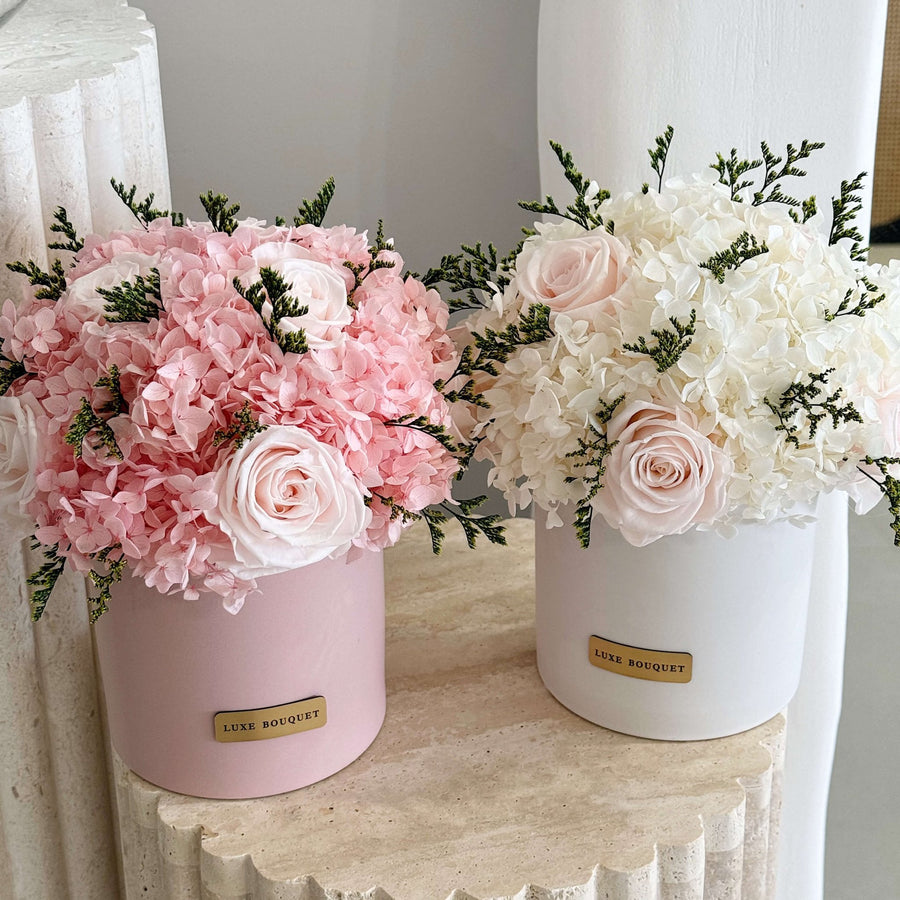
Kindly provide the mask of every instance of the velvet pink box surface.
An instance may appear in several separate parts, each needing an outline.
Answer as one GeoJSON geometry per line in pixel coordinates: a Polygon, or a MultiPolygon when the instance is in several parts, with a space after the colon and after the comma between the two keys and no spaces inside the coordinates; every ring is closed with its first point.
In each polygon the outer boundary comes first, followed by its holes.
{"type": "Polygon", "coordinates": [[[113,602],[95,627],[112,744],[126,765],[148,781],[173,791],[202,797],[235,799],[270,795],[296,789],[326,778],[355,760],[374,741],[385,716],[383,554],[369,552],[353,562],[327,560],[301,569],[257,580],[263,596],[249,599],[237,616],[224,611],[218,598],[206,596],[195,602],[163,596],[134,578],[123,584],[113,593],[113,602]],[[214,740],[214,715],[219,712],[271,707],[319,695],[326,697],[327,725],[318,729],[265,740],[225,743],[214,740]]]}

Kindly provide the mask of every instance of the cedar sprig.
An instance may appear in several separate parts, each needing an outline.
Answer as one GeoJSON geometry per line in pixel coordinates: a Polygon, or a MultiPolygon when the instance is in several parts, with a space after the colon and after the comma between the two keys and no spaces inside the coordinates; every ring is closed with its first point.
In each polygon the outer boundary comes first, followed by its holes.
{"type": "MultiPolygon", "coordinates": [[[[475,381],[470,378],[463,383],[462,387],[447,391],[444,386],[448,383],[441,379],[434,383],[435,389],[443,395],[446,402],[451,403],[460,401],[467,402],[482,408],[489,408],[489,405],[481,393],[475,390],[475,381]]],[[[474,351],[472,345],[466,345],[460,355],[460,366],[471,371],[471,363],[474,351]]]]}
{"type": "Polygon", "coordinates": [[[731,200],[741,200],[740,194],[743,190],[753,185],[753,180],[744,178],[749,173],[763,165],[763,159],[750,160],[738,157],[736,148],[732,148],[729,157],[724,157],[721,153],[717,153],[717,160],[709,166],[719,174],[718,182],[730,188],[731,200]]]}
{"type": "Polygon", "coordinates": [[[503,364],[516,349],[547,340],[554,335],[549,320],[550,308],[543,304],[534,304],[525,312],[520,314],[517,322],[508,324],[501,333],[487,327],[484,333],[473,333],[473,343],[465,345],[460,353],[455,370],[447,379],[435,383],[436,389],[442,392],[448,401],[464,400],[482,408],[490,408],[480,391],[476,391],[474,381],[471,377],[477,372],[483,372],[494,377],[498,376],[497,364],[503,364]],[[445,391],[445,386],[452,383],[459,377],[464,377],[463,387],[445,391]]]}
{"type": "Polygon", "coordinates": [[[91,559],[102,566],[104,570],[92,568],[88,573],[89,580],[97,592],[95,596],[88,596],[89,619],[91,624],[95,623],[103,613],[108,610],[111,599],[111,590],[114,585],[121,582],[127,566],[127,560],[121,553],[121,544],[116,544],[90,555],[91,559]],[[116,558],[109,558],[113,553],[120,553],[116,558]]]}
{"type": "MultiPolygon", "coordinates": [[[[778,202],[793,207],[804,207],[803,202],[784,193],[779,182],[786,177],[805,177],[808,172],[797,167],[796,163],[809,157],[817,150],[821,149],[825,146],[823,142],[811,142],[804,139],[798,149],[789,143],[786,148],[785,157],[777,156],[765,141],[761,142],[761,147],[765,169],[762,186],[754,192],[752,204],[757,205],[770,202],[778,202]]],[[[810,198],[813,202],[814,210],[814,198],[810,198]]]]}
{"type": "Polygon", "coordinates": [[[240,204],[229,204],[229,198],[223,194],[215,194],[210,190],[205,194],[201,195],[199,199],[202,204],[212,226],[216,232],[223,232],[229,235],[233,233],[239,225],[236,216],[240,209],[240,204]]]}
{"type": "Polygon", "coordinates": [[[357,305],[354,299],[355,292],[361,285],[369,270],[368,265],[354,263],[347,259],[343,264],[350,272],[353,275],[354,283],[347,295],[347,302],[351,309],[356,309],[357,305]]]}
{"type": "Polygon", "coordinates": [[[849,289],[846,293],[837,310],[833,313],[826,311],[825,316],[826,321],[832,321],[839,316],[846,315],[864,316],[867,311],[875,307],[886,299],[886,292],[879,293],[880,288],[865,276],[859,281],[865,290],[858,290],[849,289]]]}
{"type": "Polygon", "coordinates": [[[851,240],[850,257],[856,262],[866,262],[868,248],[863,245],[864,238],[858,227],[853,223],[862,209],[862,181],[867,173],[863,172],[850,181],[842,181],[839,196],[832,198],[832,223],[829,236],[829,245],[833,245],[844,239],[851,240]]]}
{"type": "Polygon", "coordinates": [[[656,346],[651,347],[644,336],[639,336],[637,343],[623,343],[624,350],[648,355],[654,361],[658,372],[662,373],[675,364],[691,344],[695,329],[697,315],[696,310],[692,310],[687,324],[682,324],[674,317],[669,317],[669,321],[675,330],[665,329],[651,329],[651,337],[656,340],[656,346]]]}
{"type": "Polygon", "coordinates": [[[108,457],[112,456],[120,460],[124,458],[122,453],[117,444],[114,433],[109,425],[95,413],[86,397],[82,397],[80,408],[73,418],[72,422],[64,438],[65,443],[73,447],[75,458],[81,458],[83,451],[83,442],[91,432],[96,432],[97,442],[93,445],[96,450],[106,447],[108,457]]]}
{"type": "Polygon", "coordinates": [[[135,184],[127,190],[123,182],[118,182],[113,178],[110,182],[115,192],[141,224],[146,229],[153,220],[160,218],[170,217],[174,226],[184,226],[185,218],[183,213],[166,210],[161,210],[153,207],[154,194],[150,193],[141,201],[136,201],[137,188],[135,184]]]}
{"type": "MultiPolygon", "coordinates": [[[[566,457],[576,460],[576,465],[585,469],[585,473],[579,476],[566,476],[565,482],[570,484],[580,480],[586,489],[585,495],[575,509],[574,529],[580,546],[585,549],[589,548],[591,537],[591,522],[593,515],[592,501],[603,487],[603,478],[606,472],[605,461],[616,445],[617,441],[609,442],[604,431],[595,428],[596,436],[588,440],[578,438],[578,449],[567,454],[566,457]]],[[[620,397],[610,403],[601,401],[595,417],[599,426],[606,426],[625,397],[620,397]]]]}
{"type": "Polygon", "coordinates": [[[120,371],[117,365],[111,365],[107,375],[99,378],[95,384],[95,387],[106,389],[110,394],[110,399],[101,405],[99,412],[111,418],[128,411],[128,406],[121,389],[120,376],[120,371]]]}
{"type": "Polygon", "coordinates": [[[462,527],[466,537],[467,544],[470,549],[475,549],[479,535],[484,536],[490,543],[506,546],[505,529],[502,523],[502,516],[498,514],[474,516],[470,514],[482,506],[487,500],[487,495],[480,495],[465,501],[460,501],[455,507],[445,502],[440,505],[442,509],[449,513],[462,527]]]}
{"type": "Polygon", "coordinates": [[[280,327],[281,318],[300,318],[309,312],[309,307],[301,303],[289,294],[290,286],[274,269],[263,267],[260,271],[260,280],[245,288],[238,278],[233,279],[234,287],[251,305],[258,313],[270,335],[284,353],[305,353],[308,349],[305,330],[300,328],[295,331],[287,332],[280,327]],[[265,306],[268,301],[270,312],[266,315],[265,306]]]}
{"type": "Polygon", "coordinates": [[[41,550],[45,561],[40,567],[27,578],[26,583],[33,589],[29,599],[32,621],[37,622],[42,616],[48,601],[57,582],[64,570],[66,560],[59,555],[59,545],[46,546],[41,544],[36,538],[32,538],[31,545],[32,550],[41,550]]]}
{"type": "Polygon", "coordinates": [[[370,260],[367,264],[356,264],[349,260],[344,262],[344,266],[350,271],[354,278],[354,283],[348,293],[348,305],[353,309],[357,308],[354,298],[355,293],[369,274],[380,269],[395,268],[395,260],[381,258],[381,252],[394,249],[392,240],[385,238],[383,220],[379,220],[375,240],[368,248],[370,260]]]}
{"type": "Polygon", "coordinates": [[[504,364],[511,354],[521,347],[545,341],[554,336],[550,321],[550,307],[544,304],[534,304],[525,312],[521,313],[517,322],[508,324],[500,333],[488,327],[483,334],[473,333],[474,345],[479,354],[474,363],[474,368],[496,377],[499,373],[494,363],[504,364]]]}
{"type": "Polygon", "coordinates": [[[820,373],[808,373],[806,380],[800,379],[790,384],[775,401],[765,398],[765,404],[777,417],[779,421],[776,430],[784,433],[787,442],[799,449],[801,425],[796,421],[800,413],[805,414],[805,426],[808,432],[808,442],[814,439],[820,422],[829,416],[834,428],[845,422],[863,423],[861,415],[852,402],[839,405],[844,390],[839,387],[829,395],[823,390],[834,368],[830,368],[820,373]]]}
{"type": "Polygon", "coordinates": [[[891,527],[894,533],[894,546],[900,546],[900,480],[889,473],[889,467],[900,465],[900,457],[885,457],[875,458],[868,456],[863,460],[867,465],[876,467],[882,476],[881,482],[870,473],[859,466],[860,471],[877,485],[888,501],[889,512],[892,518],[891,527]]]}
{"type": "Polygon", "coordinates": [[[479,535],[483,536],[491,543],[506,545],[501,515],[476,516],[471,514],[487,500],[487,496],[480,496],[464,501],[460,501],[456,507],[446,502],[424,508],[419,513],[408,510],[391,497],[374,492],[371,497],[366,499],[367,504],[371,505],[372,500],[376,499],[391,510],[390,519],[394,521],[399,518],[404,525],[423,519],[428,525],[433,554],[440,555],[445,538],[444,524],[452,518],[458,522],[465,533],[467,544],[470,549],[475,549],[479,535]]]}
{"type": "Polygon", "coordinates": [[[512,256],[500,260],[496,247],[490,243],[485,247],[479,242],[474,245],[462,245],[460,253],[443,255],[439,267],[429,269],[422,277],[412,272],[413,277],[419,278],[426,287],[432,287],[444,282],[452,292],[462,293],[462,296],[450,297],[447,302],[451,312],[464,309],[483,308],[485,304],[477,291],[491,296],[504,290],[511,280],[507,270],[512,256]]]}
{"type": "Polygon", "coordinates": [[[80,252],[84,245],[84,240],[78,237],[75,227],[69,220],[65,208],[58,206],[53,215],[55,222],[50,225],[50,231],[61,235],[66,238],[65,242],[59,241],[48,244],[48,249],[68,251],[74,253],[80,252]]]}
{"type": "Polygon", "coordinates": [[[789,209],[788,214],[795,222],[804,223],[817,214],[817,205],[815,196],[811,196],[801,201],[800,207],[802,214],[802,218],[795,209],[789,209]]]}
{"type": "Polygon", "coordinates": [[[29,280],[30,284],[38,289],[33,293],[36,299],[48,299],[55,302],[61,297],[67,287],[64,268],[60,260],[56,259],[52,263],[49,271],[42,270],[33,260],[7,263],[7,268],[14,272],[25,275],[29,280]]]}
{"type": "Polygon", "coordinates": [[[253,417],[253,410],[249,400],[245,400],[241,408],[232,414],[232,422],[227,429],[216,429],[213,438],[213,446],[217,447],[230,441],[234,441],[234,449],[239,449],[257,434],[265,430],[268,426],[261,423],[253,417]]]}
{"type": "Polygon", "coordinates": [[[114,432],[107,420],[128,410],[127,405],[122,394],[119,379],[119,369],[115,366],[111,366],[108,375],[98,380],[94,386],[105,388],[110,391],[111,399],[101,407],[100,412],[107,414],[107,418],[102,418],[93,408],[87,397],[82,397],[80,407],[76,413],[64,438],[65,443],[72,446],[75,458],[82,458],[83,444],[89,434],[94,433],[95,441],[92,445],[95,450],[106,449],[107,456],[120,460],[124,457],[117,443],[114,432]]]}
{"type": "Polygon", "coordinates": [[[366,496],[365,501],[366,505],[371,507],[373,500],[377,500],[384,506],[390,508],[390,521],[395,521],[399,519],[403,525],[407,525],[422,519],[422,515],[409,510],[390,496],[381,494],[375,491],[371,491],[371,496],[366,496]]]}
{"type": "Polygon", "coordinates": [[[385,237],[384,226],[384,221],[379,218],[377,226],[375,240],[369,249],[370,253],[374,259],[377,254],[383,251],[394,250],[393,239],[389,239],[385,237]]]}
{"type": "Polygon", "coordinates": [[[462,448],[458,446],[444,425],[432,423],[426,415],[414,416],[409,414],[396,419],[384,421],[385,426],[404,427],[419,431],[433,438],[445,449],[451,454],[456,455],[462,448]]]}
{"type": "Polygon", "coordinates": [[[428,525],[432,543],[432,550],[437,556],[441,551],[444,538],[443,524],[448,521],[448,516],[454,519],[462,528],[466,538],[467,546],[471,549],[475,549],[480,535],[495,544],[506,546],[505,529],[502,523],[502,516],[497,514],[476,516],[471,514],[486,502],[487,496],[481,495],[454,505],[445,502],[438,505],[425,508],[422,512],[423,517],[428,525]]]}
{"type": "Polygon", "coordinates": [[[159,318],[162,305],[160,274],[158,268],[152,268],[146,278],[141,275],[136,276],[133,282],[126,282],[111,288],[97,288],[97,293],[105,299],[104,317],[108,323],[147,322],[159,318]]]}
{"type": "Polygon", "coordinates": [[[784,157],[775,154],[766,142],[761,142],[762,159],[750,159],[739,157],[735,148],[731,149],[730,154],[726,157],[719,153],[715,162],[710,165],[719,175],[718,181],[729,188],[732,200],[743,201],[742,191],[754,188],[754,177],[747,176],[764,166],[762,182],[752,194],[752,205],[758,205],[768,202],[781,202],[789,207],[789,214],[796,221],[806,221],[816,213],[815,196],[800,200],[783,192],[781,182],[785,177],[802,177],[806,175],[806,171],[797,167],[796,163],[811,156],[813,152],[824,147],[824,143],[804,140],[798,148],[791,144],[787,145],[784,157]],[[798,207],[802,213],[802,220],[797,211],[798,207]]]}
{"type": "Polygon", "coordinates": [[[480,443],[484,440],[483,435],[472,439],[467,443],[462,443],[458,445],[456,457],[459,467],[454,477],[454,481],[460,481],[464,476],[469,466],[480,443]]]}
{"type": "Polygon", "coordinates": [[[726,271],[730,269],[736,269],[745,262],[769,251],[765,242],[758,243],[756,237],[745,231],[740,235],[725,249],[715,254],[706,261],[700,264],[701,268],[708,269],[719,283],[724,283],[726,271]]]}
{"type": "Polygon", "coordinates": [[[651,160],[651,167],[658,177],[658,191],[662,190],[663,179],[666,162],[674,133],[673,127],[669,124],[663,134],[656,137],[655,142],[655,148],[647,149],[651,160]]]}
{"type": "Polygon", "coordinates": [[[393,251],[394,247],[393,240],[385,237],[384,226],[383,220],[379,218],[374,242],[368,247],[371,260],[369,272],[384,268],[394,268],[396,264],[394,260],[380,258],[381,253],[388,251],[393,251]]]}
{"type": "Polygon", "coordinates": [[[304,198],[298,209],[298,213],[293,219],[294,225],[298,227],[306,224],[310,224],[318,227],[322,224],[335,191],[335,181],[333,177],[329,177],[319,190],[314,199],[310,201],[304,198]]]}
{"type": "Polygon", "coordinates": [[[563,168],[565,178],[575,190],[576,199],[561,211],[554,199],[548,194],[544,201],[519,202],[520,208],[537,214],[561,216],[577,223],[589,231],[604,225],[604,220],[596,211],[597,206],[612,195],[608,190],[597,188],[596,184],[587,179],[575,165],[572,154],[555,141],[550,141],[550,146],[563,168]]]}

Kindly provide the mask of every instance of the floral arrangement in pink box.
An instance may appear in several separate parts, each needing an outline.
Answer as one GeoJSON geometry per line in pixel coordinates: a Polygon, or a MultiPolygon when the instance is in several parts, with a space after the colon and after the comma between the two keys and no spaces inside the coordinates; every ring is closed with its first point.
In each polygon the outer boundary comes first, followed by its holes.
{"type": "Polygon", "coordinates": [[[470,402],[460,409],[459,425],[477,446],[474,456],[491,461],[490,482],[504,492],[512,508],[533,502],[547,512],[548,526],[560,525],[565,510],[583,546],[588,546],[592,519],[598,515],[635,547],[696,528],[730,534],[742,523],[808,520],[820,492],[847,490],[863,512],[886,494],[900,544],[900,263],[869,267],[854,218],[861,208],[861,176],[842,184],[826,219],[812,198],[790,197],[791,182],[806,175],[798,164],[824,145],[806,141],[778,156],[765,142],[757,160],[719,154],[705,174],[663,179],[673,133],[670,127],[649,153],[657,183],[615,196],[582,174],[562,146],[552,144],[576,197],[562,208],[553,199],[520,205],[545,216],[506,259],[480,244],[447,256],[428,278],[462,293],[450,305],[471,310],[456,334],[462,353],[450,383],[470,402]]]}
{"type": "Polygon", "coordinates": [[[240,207],[211,192],[202,199],[210,222],[193,222],[135,199],[135,190],[112,184],[139,221],[135,228],[80,240],[62,208],[52,228],[65,239],[51,248],[75,254],[69,269],[58,260],[45,272],[32,262],[10,265],[32,284],[23,303],[4,302],[0,319],[0,511],[8,539],[33,535],[47,561],[31,578],[33,618],[39,618],[65,565],[89,575],[95,590],[90,602],[95,618],[107,608],[111,588],[128,570],[162,593],[219,594],[230,611],[237,612],[260,576],[288,571],[354,551],[385,548],[414,520],[426,519],[437,552],[448,515],[461,520],[471,546],[479,533],[502,543],[497,517],[471,515],[479,499],[456,505],[451,500],[450,483],[467,461],[466,448],[452,438],[449,404],[440,387],[457,363],[457,352],[447,331],[448,309],[436,291],[402,272],[403,261],[379,228],[374,244],[350,227],[321,225],[335,186],[329,179],[313,201],[304,201],[292,224],[235,219],[240,207]]]}

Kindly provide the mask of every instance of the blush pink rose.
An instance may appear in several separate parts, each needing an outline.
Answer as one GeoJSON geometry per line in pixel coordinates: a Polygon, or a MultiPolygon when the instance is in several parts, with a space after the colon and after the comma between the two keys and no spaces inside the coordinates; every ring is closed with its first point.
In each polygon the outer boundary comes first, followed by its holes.
{"type": "Polygon", "coordinates": [[[603,487],[597,496],[596,507],[610,526],[620,531],[625,539],[634,546],[644,546],[666,535],[680,534],[699,524],[712,524],[726,506],[726,487],[733,470],[732,462],[723,451],[698,429],[696,417],[688,410],[639,401],[630,403],[611,419],[607,427],[607,439],[616,444],[607,460],[603,487]]]}
{"type": "Polygon", "coordinates": [[[217,507],[205,515],[231,539],[235,559],[221,564],[240,578],[252,578],[294,569],[346,553],[352,544],[368,527],[371,517],[362,488],[336,448],[318,441],[305,430],[292,426],[271,426],[227,457],[216,477],[217,507]]]}
{"type": "MultiPolygon", "coordinates": [[[[866,514],[879,504],[883,496],[878,484],[882,479],[877,467],[860,464],[857,476],[846,485],[844,489],[852,501],[855,512],[860,515],[866,514]]],[[[894,388],[877,399],[878,418],[881,424],[884,443],[883,448],[884,455],[891,457],[900,457],[900,388],[894,388]]],[[[900,477],[900,466],[892,466],[889,472],[894,477],[900,477]]]]}
{"type": "MultiPolygon", "coordinates": [[[[260,278],[260,269],[267,267],[278,273],[289,286],[290,295],[309,310],[302,316],[281,318],[278,323],[282,330],[287,333],[303,329],[306,335],[308,347],[315,350],[333,349],[341,345],[345,337],[344,331],[352,320],[352,312],[348,302],[347,286],[342,276],[330,265],[312,258],[312,252],[296,244],[271,242],[260,245],[252,254],[257,267],[241,276],[242,283],[249,285],[260,278]]],[[[266,317],[271,316],[271,307],[267,302],[262,308],[266,317]]]]}
{"type": "Polygon", "coordinates": [[[552,312],[564,314],[575,320],[594,320],[598,314],[611,312],[612,306],[611,296],[623,285],[628,273],[629,250],[623,242],[601,228],[588,232],[573,222],[541,227],[540,234],[527,240],[516,261],[516,285],[520,294],[530,305],[540,303],[549,306],[552,312]]]}
{"type": "Polygon", "coordinates": [[[116,255],[114,259],[73,280],[66,291],[60,298],[57,304],[57,312],[72,313],[79,321],[98,321],[104,317],[108,299],[98,293],[98,289],[109,289],[117,287],[126,282],[134,282],[138,275],[146,277],[150,274],[151,269],[159,266],[160,254],[150,255],[134,252],[127,252],[116,255]]]}
{"type": "Polygon", "coordinates": [[[6,395],[0,397],[0,523],[7,541],[18,541],[34,532],[34,524],[26,512],[26,506],[34,496],[36,488],[35,473],[38,440],[37,421],[42,412],[37,402],[29,395],[24,395],[20,398],[6,395]]]}

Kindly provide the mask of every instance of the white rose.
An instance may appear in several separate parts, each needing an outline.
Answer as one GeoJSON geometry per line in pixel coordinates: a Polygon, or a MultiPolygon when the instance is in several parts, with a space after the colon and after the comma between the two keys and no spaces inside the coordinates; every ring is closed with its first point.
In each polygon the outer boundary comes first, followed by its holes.
{"type": "Polygon", "coordinates": [[[140,275],[147,277],[151,269],[159,265],[159,254],[150,255],[133,252],[117,254],[112,261],[76,279],[59,299],[56,306],[58,311],[72,313],[81,321],[98,321],[104,317],[107,303],[107,298],[98,293],[98,288],[107,289],[115,288],[125,282],[133,282],[140,275]]]}
{"type": "Polygon", "coordinates": [[[34,533],[34,523],[28,516],[25,507],[35,495],[35,464],[37,452],[37,430],[36,421],[37,403],[29,396],[20,398],[3,395],[0,399],[0,523],[5,539],[18,541],[34,533]]]}
{"type": "Polygon", "coordinates": [[[624,284],[628,271],[629,249],[603,228],[587,231],[576,224],[568,223],[538,226],[539,234],[527,239],[516,261],[516,287],[528,304],[544,303],[555,313],[564,313],[574,320],[594,320],[598,314],[611,312],[612,308],[611,296],[624,284]]]}
{"type": "MultiPolygon", "coordinates": [[[[338,347],[344,341],[344,328],[352,322],[352,312],[348,303],[347,287],[343,277],[329,265],[315,259],[310,251],[295,244],[270,242],[261,245],[251,253],[258,266],[241,277],[242,284],[249,285],[259,280],[261,268],[270,268],[279,274],[289,286],[289,294],[309,311],[302,316],[281,318],[277,324],[287,333],[304,330],[310,349],[328,349],[338,347]]],[[[268,317],[273,312],[269,303],[263,306],[263,314],[268,317]]]]}
{"type": "Polygon", "coordinates": [[[372,515],[365,503],[363,490],[337,450],[318,441],[302,429],[290,426],[272,426],[263,431],[226,458],[216,477],[217,508],[206,516],[231,539],[235,560],[223,564],[241,578],[251,578],[290,570],[344,554],[369,525],[372,515]]]}
{"type": "Polygon", "coordinates": [[[607,425],[606,435],[610,443],[617,442],[606,462],[606,472],[595,505],[611,527],[618,529],[630,544],[643,547],[665,535],[681,534],[695,525],[713,523],[725,510],[727,482],[733,470],[731,461],[722,450],[697,430],[697,420],[689,410],[637,401],[627,404],[607,425]]]}

